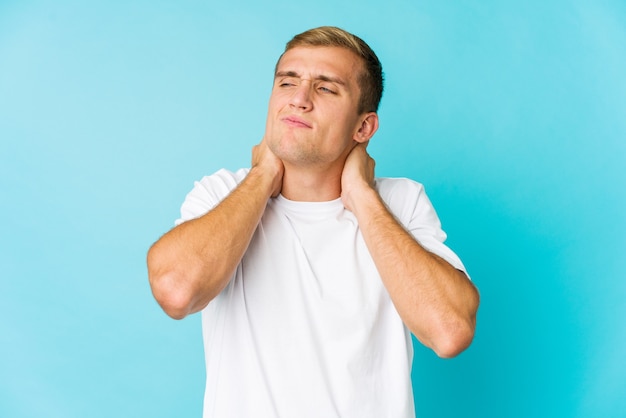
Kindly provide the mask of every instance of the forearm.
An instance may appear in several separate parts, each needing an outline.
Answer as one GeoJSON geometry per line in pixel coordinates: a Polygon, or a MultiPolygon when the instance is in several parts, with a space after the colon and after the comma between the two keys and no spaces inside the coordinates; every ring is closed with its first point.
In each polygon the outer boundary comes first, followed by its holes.
{"type": "Polygon", "coordinates": [[[398,222],[389,211],[375,190],[368,186],[360,189],[353,199],[353,209],[366,243],[384,283],[399,314],[407,326],[421,342],[431,348],[441,357],[450,357],[457,354],[469,345],[473,337],[475,325],[475,317],[478,304],[478,293],[465,274],[457,270],[446,261],[424,249],[398,222]]]}
{"type": "Polygon", "coordinates": [[[167,233],[153,245],[148,254],[148,269],[150,282],[154,296],[169,316],[179,319],[202,309],[227,285],[244,253],[263,213],[267,202],[272,193],[272,177],[252,167],[248,175],[236,189],[212,210],[199,218],[185,222],[167,233]]]}

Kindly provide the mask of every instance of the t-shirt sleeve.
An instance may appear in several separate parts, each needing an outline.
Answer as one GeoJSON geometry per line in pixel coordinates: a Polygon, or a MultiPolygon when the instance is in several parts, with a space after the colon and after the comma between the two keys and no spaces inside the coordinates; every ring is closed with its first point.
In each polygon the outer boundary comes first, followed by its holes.
{"type": "Polygon", "coordinates": [[[203,177],[200,181],[196,181],[193,188],[187,195],[181,207],[181,215],[175,222],[176,227],[186,221],[197,218],[203,215],[213,208],[227,196],[245,177],[250,169],[241,169],[235,172],[222,169],[211,175],[203,177]]]}
{"type": "Polygon", "coordinates": [[[377,187],[381,196],[393,214],[424,248],[442,258],[457,269],[467,273],[466,269],[458,256],[444,243],[447,237],[441,226],[441,223],[431,202],[425,192],[423,185],[409,179],[377,179],[377,187]]]}

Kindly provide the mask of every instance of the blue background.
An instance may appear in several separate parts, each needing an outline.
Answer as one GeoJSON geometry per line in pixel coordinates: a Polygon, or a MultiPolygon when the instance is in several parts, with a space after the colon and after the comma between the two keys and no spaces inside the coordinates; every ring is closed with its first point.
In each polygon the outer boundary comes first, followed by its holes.
{"type": "Polygon", "coordinates": [[[195,180],[222,167],[233,169],[249,165],[250,148],[261,139],[275,62],[289,37],[311,27],[329,24],[344,27],[368,41],[382,60],[388,82],[380,111],[381,127],[370,146],[380,176],[409,176],[424,183],[448,233],[450,246],[462,257],[483,297],[475,343],[458,358],[443,361],[426,349],[416,345],[413,377],[419,417],[626,417],[626,284],[625,276],[626,219],[626,4],[622,1],[356,1],[276,2],[230,1],[0,1],[0,416],[5,417],[200,417],[204,377],[199,315],[177,322],[165,317],[151,297],[144,258],[149,245],[174,224],[181,202],[195,180]]]}

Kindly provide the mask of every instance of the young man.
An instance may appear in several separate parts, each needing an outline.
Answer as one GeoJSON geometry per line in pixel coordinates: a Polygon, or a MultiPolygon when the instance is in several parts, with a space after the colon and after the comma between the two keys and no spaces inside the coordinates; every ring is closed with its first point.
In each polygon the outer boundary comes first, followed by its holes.
{"type": "Polygon", "coordinates": [[[406,179],[374,178],[374,162],[365,149],[378,127],[377,110],[383,87],[382,67],[373,51],[359,38],[338,28],[322,27],[302,33],[290,41],[277,64],[263,140],[253,148],[251,168],[232,172],[222,170],[197,182],[183,204],[177,226],[155,242],[148,255],[149,276],[154,296],[168,315],[178,319],[202,310],[207,375],[204,417],[413,417],[414,413],[411,380],[412,346],[411,333],[442,357],[456,356],[472,342],[479,297],[457,256],[443,244],[445,237],[438,219],[420,184],[406,179]]]}

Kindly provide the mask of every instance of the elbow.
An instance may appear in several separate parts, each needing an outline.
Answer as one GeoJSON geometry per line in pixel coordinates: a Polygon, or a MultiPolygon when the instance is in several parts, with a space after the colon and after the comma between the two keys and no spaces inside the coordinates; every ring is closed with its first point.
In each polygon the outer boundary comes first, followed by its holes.
{"type": "Polygon", "coordinates": [[[151,287],[154,298],[166,314],[172,318],[178,320],[185,318],[190,313],[191,299],[187,292],[186,292],[177,285],[178,282],[172,274],[159,276],[150,276],[151,287]]]}
{"type": "Polygon", "coordinates": [[[148,259],[148,273],[149,281],[153,296],[165,313],[172,318],[178,320],[182,319],[191,313],[191,308],[193,301],[192,292],[186,290],[176,272],[157,267],[158,265],[149,252],[148,259]]]}
{"type": "Polygon", "coordinates": [[[418,328],[413,329],[409,328],[420,342],[434,351],[437,356],[441,358],[452,358],[457,356],[470,346],[474,338],[475,324],[475,318],[466,318],[457,317],[452,320],[433,319],[430,323],[431,325],[428,330],[423,330],[420,334],[418,328]]]}
{"type": "Polygon", "coordinates": [[[153,293],[156,300],[165,313],[172,318],[176,320],[181,320],[191,313],[190,305],[191,305],[190,299],[182,292],[178,289],[168,286],[164,286],[157,288],[153,288],[153,293]]]}
{"type": "Polygon", "coordinates": [[[457,356],[469,347],[474,339],[476,324],[476,316],[480,301],[480,296],[476,288],[472,286],[472,290],[467,299],[468,303],[463,311],[459,311],[440,323],[439,332],[439,338],[432,348],[438,356],[442,358],[452,358],[457,356]]]}
{"type": "Polygon", "coordinates": [[[473,340],[475,331],[475,321],[463,321],[454,327],[454,328],[443,333],[435,344],[433,344],[433,351],[441,358],[452,358],[457,356],[470,346],[473,340]]]}

